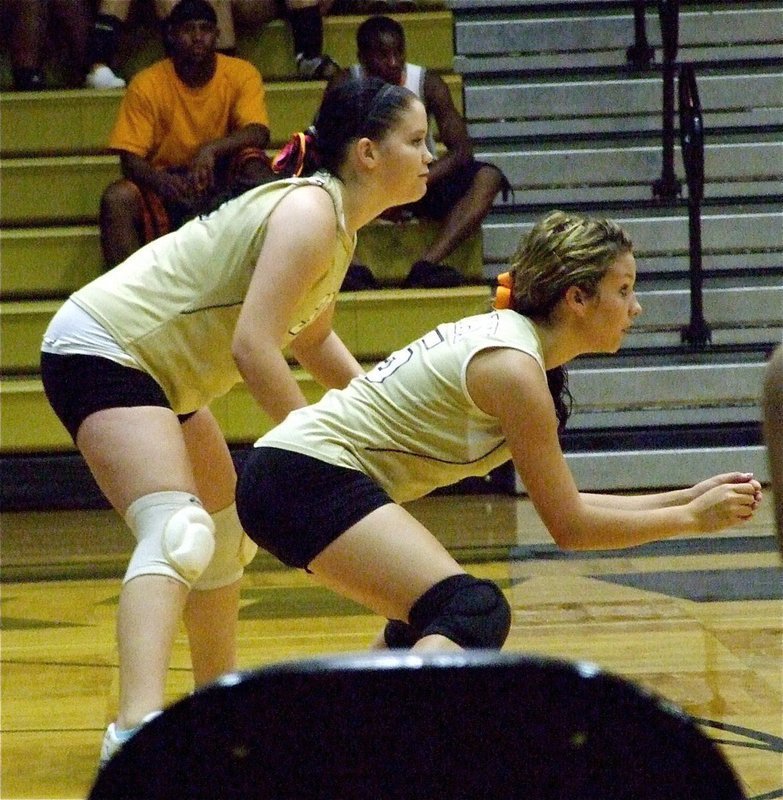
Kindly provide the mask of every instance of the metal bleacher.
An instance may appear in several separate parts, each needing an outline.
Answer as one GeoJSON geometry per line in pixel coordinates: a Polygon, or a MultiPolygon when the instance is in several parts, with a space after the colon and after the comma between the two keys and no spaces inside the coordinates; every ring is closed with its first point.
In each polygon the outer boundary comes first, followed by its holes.
{"type": "MultiPolygon", "coordinates": [[[[513,196],[498,202],[463,258],[467,264],[482,255],[486,283],[504,269],[521,235],[550,208],[615,218],[633,237],[639,271],[637,289],[644,311],[619,354],[578,358],[569,371],[575,407],[563,445],[578,484],[584,489],[619,490],[688,484],[712,472],[740,469],[768,479],[758,404],[764,363],[783,333],[783,13],[779,0],[680,2],[678,60],[695,64],[705,127],[705,188],[700,217],[704,315],[712,337],[703,347],[681,341],[691,310],[688,188],[684,180],[680,197],[657,198],[651,189],[662,170],[662,87],[660,3],[651,0],[449,0],[431,0],[423,12],[403,15],[411,59],[441,70],[466,117],[478,158],[500,165],[513,184],[513,196]],[[628,64],[626,49],[634,43],[640,7],[654,58],[646,67],[628,64]]],[[[116,158],[105,152],[105,139],[121,94],[67,89],[35,94],[4,92],[0,96],[0,213],[2,361],[0,388],[0,464],[3,468],[2,501],[8,509],[72,502],[86,506],[103,503],[43,395],[37,371],[37,351],[43,327],[66,295],[101,271],[96,219],[100,191],[117,173],[116,158]]],[[[398,290],[345,293],[338,304],[336,326],[351,350],[369,363],[440,322],[486,309],[491,294],[485,284],[442,290],[398,290]]],[[[310,119],[323,87],[291,81],[292,64],[271,60],[271,53],[289,52],[284,25],[273,23],[246,51],[269,78],[267,88],[276,146],[310,119]]],[[[268,424],[241,385],[213,406],[231,444],[246,447],[268,424]]],[[[330,17],[326,26],[327,47],[343,64],[351,60],[357,17],[330,17]]],[[[367,237],[388,260],[405,262],[405,239],[390,247],[379,228],[367,237]]],[[[523,489],[508,471],[485,485],[486,490],[523,489]]],[[[304,373],[297,373],[307,397],[314,400],[320,392],[304,373]]],[[[684,165],[677,145],[673,170],[682,179],[684,165]]]]}
{"type": "MultiPolygon", "coordinates": [[[[463,75],[465,111],[478,156],[503,168],[515,191],[509,203],[498,202],[483,228],[485,270],[489,276],[501,272],[521,235],[548,209],[559,208],[618,220],[633,237],[639,270],[637,290],[644,311],[620,352],[614,357],[583,357],[572,364],[569,378],[576,405],[563,446],[580,487],[607,490],[687,484],[711,472],[741,468],[768,478],[758,408],[763,368],[772,347],[783,335],[783,6],[778,2],[685,1],[679,4],[677,62],[694,64],[703,115],[705,184],[700,216],[704,314],[712,338],[702,345],[683,343],[682,329],[688,325],[690,308],[688,187],[683,179],[680,197],[656,197],[652,187],[662,172],[662,10],[662,3],[613,0],[448,0],[455,17],[455,70],[463,75]],[[637,43],[638,21],[655,57],[647,64],[630,63],[627,50],[637,43]]],[[[674,165],[677,178],[684,178],[678,141],[674,165]]]]}

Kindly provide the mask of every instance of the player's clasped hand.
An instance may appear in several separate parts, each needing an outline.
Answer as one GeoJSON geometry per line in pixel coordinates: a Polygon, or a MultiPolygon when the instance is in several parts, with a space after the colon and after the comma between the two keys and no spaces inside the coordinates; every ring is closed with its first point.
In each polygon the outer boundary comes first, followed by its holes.
{"type": "Polygon", "coordinates": [[[698,530],[702,532],[716,531],[750,520],[762,499],[761,484],[748,473],[728,473],[705,480],[692,488],[698,493],[691,502],[694,512],[698,530]]]}
{"type": "Polygon", "coordinates": [[[751,483],[757,496],[757,501],[761,501],[761,484],[754,477],[753,473],[745,472],[730,472],[716,475],[702,481],[694,485],[691,490],[694,498],[704,493],[717,486],[725,484],[744,483],[751,483]]]}

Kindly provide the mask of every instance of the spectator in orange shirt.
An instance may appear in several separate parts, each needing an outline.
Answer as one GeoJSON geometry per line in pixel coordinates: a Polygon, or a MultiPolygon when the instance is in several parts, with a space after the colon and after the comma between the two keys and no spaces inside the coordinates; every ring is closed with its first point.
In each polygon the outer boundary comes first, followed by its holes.
{"type": "Polygon", "coordinates": [[[102,196],[100,214],[101,245],[107,267],[115,266],[145,243],[181,226],[185,221],[214,209],[226,199],[274,177],[264,150],[269,142],[268,118],[261,75],[248,61],[216,53],[218,31],[215,10],[207,0],[181,0],[166,19],[164,29],[169,56],[137,74],[129,85],[110,137],[109,148],[120,155],[123,179],[109,185],[102,196]]]}

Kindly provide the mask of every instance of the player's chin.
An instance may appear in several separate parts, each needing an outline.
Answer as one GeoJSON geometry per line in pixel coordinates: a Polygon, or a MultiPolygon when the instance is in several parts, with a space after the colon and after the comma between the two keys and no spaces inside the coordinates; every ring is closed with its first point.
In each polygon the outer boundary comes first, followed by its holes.
{"type": "Polygon", "coordinates": [[[414,189],[412,189],[412,196],[410,202],[414,202],[420,200],[426,193],[427,188],[426,177],[424,179],[420,178],[418,179],[414,189]]]}
{"type": "Polygon", "coordinates": [[[621,348],[626,339],[629,330],[622,330],[613,348],[610,352],[614,353],[618,352],[621,348]]]}

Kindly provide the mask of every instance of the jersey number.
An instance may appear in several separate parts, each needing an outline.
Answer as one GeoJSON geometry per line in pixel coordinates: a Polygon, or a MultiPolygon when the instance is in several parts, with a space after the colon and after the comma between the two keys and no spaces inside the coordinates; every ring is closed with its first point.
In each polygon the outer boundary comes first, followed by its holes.
{"type": "Polygon", "coordinates": [[[375,383],[381,383],[393,374],[401,367],[410,361],[416,348],[421,348],[429,350],[445,341],[443,336],[438,329],[431,331],[408,347],[395,352],[378,364],[365,376],[368,381],[375,383]]]}

